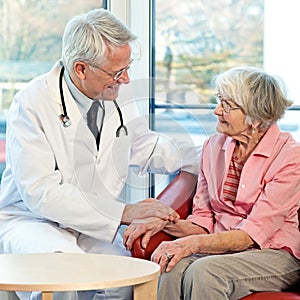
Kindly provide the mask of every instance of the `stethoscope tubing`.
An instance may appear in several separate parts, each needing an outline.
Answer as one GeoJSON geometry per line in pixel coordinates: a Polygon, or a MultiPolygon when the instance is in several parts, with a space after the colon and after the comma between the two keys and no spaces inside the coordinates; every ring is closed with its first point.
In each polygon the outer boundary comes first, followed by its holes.
{"type": "MultiPolygon", "coordinates": [[[[64,113],[60,115],[60,118],[64,127],[68,127],[72,124],[70,119],[67,113],[67,110],[64,97],[62,81],[63,79],[64,70],[64,66],[62,66],[59,77],[59,88],[61,101],[63,112],[64,113]]],[[[122,113],[120,108],[116,100],[113,100],[113,102],[117,110],[119,116],[120,122],[120,126],[117,128],[116,133],[116,137],[120,137],[122,128],[124,130],[126,137],[128,134],[128,130],[126,126],[124,124],[122,113]]]]}
{"type": "Polygon", "coordinates": [[[120,137],[120,133],[123,128],[124,131],[126,136],[128,135],[128,131],[126,126],[124,124],[121,110],[116,101],[117,100],[113,100],[114,104],[117,109],[119,116],[120,121],[120,125],[116,131],[116,137],[120,137]]]}

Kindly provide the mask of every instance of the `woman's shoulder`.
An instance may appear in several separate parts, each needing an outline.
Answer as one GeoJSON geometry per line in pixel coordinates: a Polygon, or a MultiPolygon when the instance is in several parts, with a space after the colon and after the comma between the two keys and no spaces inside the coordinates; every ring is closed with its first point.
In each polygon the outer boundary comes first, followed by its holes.
{"type": "Polygon", "coordinates": [[[299,141],[296,141],[292,134],[288,132],[281,131],[279,137],[278,142],[279,140],[279,144],[278,146],[281,150],[280,152],[283,160],[285,160],[297,162],[300,164],[300,145],[299,141]]]}

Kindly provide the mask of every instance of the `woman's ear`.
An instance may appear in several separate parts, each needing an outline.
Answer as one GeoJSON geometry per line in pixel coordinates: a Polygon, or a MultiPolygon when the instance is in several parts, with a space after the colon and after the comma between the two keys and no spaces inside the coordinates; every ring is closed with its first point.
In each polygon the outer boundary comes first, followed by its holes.
{"type": "Polygon", "coordinates": [[[260,129],[261,122],[259,121],[253,121],[251,125],[250,124],[252,132],[253,133],[254,133],[260,129]]]}

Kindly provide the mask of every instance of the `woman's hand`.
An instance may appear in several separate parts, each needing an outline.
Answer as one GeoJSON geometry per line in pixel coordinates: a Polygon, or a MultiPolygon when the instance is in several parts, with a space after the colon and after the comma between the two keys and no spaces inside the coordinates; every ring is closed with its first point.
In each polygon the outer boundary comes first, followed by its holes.
{"type": "Polygon", "coordinates": [[[165,270],[167,272],[171,271],[178,261],[179,261],[183,258],[195,253],[210,254],[221,254],[231,252],[238,252],[255,246],[255,243],[249,235],[244,230],[231,230],[222,232],[209,234],[195,234],[180,238],[170,242],[162,242],[159,246],[153,253],[151,257],[152,261],[160,264],[162,273],[165,270]],[[166,259],[168,255],[169,259],[166,259]]]}
{"type": "Polygon", "coordinates": [[[150,217],[143,219],[139,219],[133,220],[131,224],[125,229],[123,235],[124,235],[123,240],[124,246],[125,246],[127,250],[131,250],[132,247],[135,240],[141,236],[142,236],[141,242],[142,248],[146,248],[148,244],[151,237],[155,234],[163,229],[168,222],[156,217],[150,217]]]}
{"type": "Polygon", "coordinates": [[[161,269],[161,273],[165,271],[170,272],[174,267],[181,259],[190,255],[194,253],[194,247],[195,235],[192,235],[172,241],[165,242],[167,241],[162,242],[159,246],[153,253],[151,257],[152,261],[159,264],[161,269]]]}

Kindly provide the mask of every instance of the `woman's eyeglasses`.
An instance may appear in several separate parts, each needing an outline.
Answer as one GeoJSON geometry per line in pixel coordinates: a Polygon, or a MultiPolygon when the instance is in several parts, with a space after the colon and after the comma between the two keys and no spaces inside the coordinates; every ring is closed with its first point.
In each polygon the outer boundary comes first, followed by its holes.
{"type": "Polygon", "coordinates": [[[230,113],[231,110],[237,110],[241,109],[242,111],[242,108],[238,106],[236,107],[231,107],[231,105],[224,99],[223,98],[221,94],[220,93],[216,93],[215,95],[217,103],[219,106],[221,103],[222,109],[223,109],[225,113],[230,113]]]}

